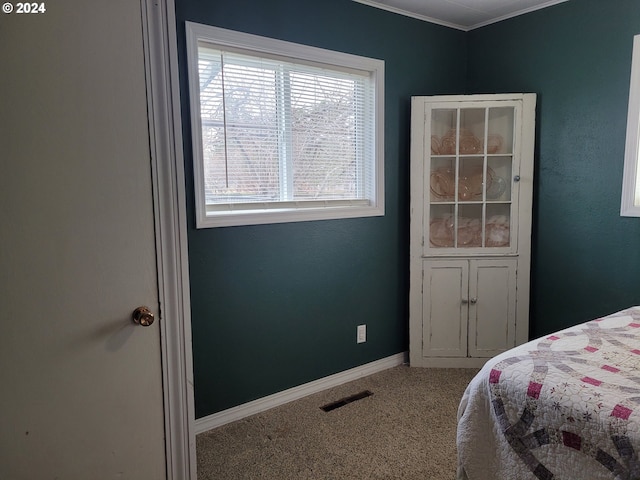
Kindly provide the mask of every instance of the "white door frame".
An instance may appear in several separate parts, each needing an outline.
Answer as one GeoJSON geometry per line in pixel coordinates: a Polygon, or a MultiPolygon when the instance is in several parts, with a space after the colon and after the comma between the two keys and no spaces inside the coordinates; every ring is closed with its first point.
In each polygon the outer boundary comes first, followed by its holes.
{"type": "Polygon", "coordinates": [[[162,360],[167,480],[196,480],[195,419],[191,338],[186,215],[186,205],[179,91],[177,44],[174,0],[140,0],[141,6],[147,94],[157,258],[162,360]]]}

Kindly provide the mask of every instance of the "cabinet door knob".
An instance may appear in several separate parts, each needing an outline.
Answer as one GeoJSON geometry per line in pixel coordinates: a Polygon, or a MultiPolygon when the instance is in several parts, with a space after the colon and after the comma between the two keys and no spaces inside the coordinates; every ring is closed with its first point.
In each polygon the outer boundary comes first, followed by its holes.
{"type": "Polygon", "coordinates": [[[471,304],[476,304],[477,302],[477,298],[471,298],[470,301],[471,304]]]}
{"type": "Polygon", "coordinates": [[[513,179],[514,179],[515,182],[519,182],[520,181],[520,177],[519,175],[515,175],[513,179]]]}
{"type": "Polygon", "coordinates": [[[462,299],[461,302],[462,304],[466,304],[470,301],[467,299],[462,299]]]}

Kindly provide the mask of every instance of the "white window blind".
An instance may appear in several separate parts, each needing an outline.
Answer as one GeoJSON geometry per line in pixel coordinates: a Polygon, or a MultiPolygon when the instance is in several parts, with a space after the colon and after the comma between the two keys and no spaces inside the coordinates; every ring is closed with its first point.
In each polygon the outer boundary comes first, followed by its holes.
{"type": "MultiPolygon", "coordinates": [[[[345,65],[333,65],[307,58],[302,58],[217,43],[200,35],[195,37],[197,50],[197,84],[191,83],[191,88],[197,87],[197,102],[192,99],[192,127],[199,135],[194,137],[194,166],[199,182],[202,217],[214,219],[209,226],[235,224],[260,223],[381,214],[381,186],[382,172],[379,147],[380,127],[377,82],[382,81],[369,70],[345,65]],[[317,215],[318,210],[334,211],[317,215]],[[303,210],[312,214],[299,214],[303,210]]],[[[270,41],[280,45],[287,42],[270,41]]]]}

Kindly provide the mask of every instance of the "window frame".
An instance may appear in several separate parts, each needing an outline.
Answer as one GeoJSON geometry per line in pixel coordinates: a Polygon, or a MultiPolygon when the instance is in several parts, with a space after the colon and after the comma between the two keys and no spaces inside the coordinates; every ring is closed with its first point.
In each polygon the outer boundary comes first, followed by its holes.
{"type": "Polygon", "coordinates": [[[348,218],[383,216],[385,212],[384,207],[384,61],[350,54],[323,49],[191,22],[185,22],[192,147],[196,222],[196,229],[206,228],[348,218]],[[373,159],[364,159],[371,163],[373,179],[370,200],[347,200],[307,202],[282,202],[282,207],[271,205],[267,208],[243,209],[231,209],[227,211],[208,211],[205,200],[204,166],[198,64],[198,47],[200,42],[211,44],[212,48],[234,48],[266,55],[286,57],[292,61],[310,62],[340,69],[354,69],[368,72],[373,83],[374,94],[373,129],[372,141],[373,159]]]}
{"type": "Polygon", "coordinates": [[[635,35],[633,41],[633,49],[627,124],[621,205],[620,216],[640,217],[640,148],[639,144],[640,140],[640,35],[635,35]]]}

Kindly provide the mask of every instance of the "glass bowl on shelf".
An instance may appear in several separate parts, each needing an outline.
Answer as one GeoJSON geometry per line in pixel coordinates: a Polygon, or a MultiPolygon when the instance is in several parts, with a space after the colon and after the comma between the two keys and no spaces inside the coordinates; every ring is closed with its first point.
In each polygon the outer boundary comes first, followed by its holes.
{"type": "Polygon", "coordinates": [[[464,168],[461,170],[458,185],[458,199],[462,201],[471,201],[483,198],[482,197],[483,179],[483,172],[482,167],[475,167],[473,168],[464,168]]]}
{"type": "Polygon", "coordinates": [[[435,218],[430,221],[429,235],[431,246],[436,247],[454,247],[454,220],[452,215],[443,215],[445,216],[435,218]]]}
{"type": "MultiPolygon", "coordinates": [[[[466,129],[461,129],[458,137],[458,131],[455,129],[450,129],[442,138],[438,139],[438,154],[443,155],[455,155],[457,142],[459,140],[459,154],[477,154],[483,152],[483,142],[470,131],[466,129]]],[[[432,136],[432,150],[433,148],[433,138],[432,136]]]]}
{"type": "Polygon", "coordinates": [[[505,215],[493,215],[488,218],[485,228],[485,245],[488,247],[501,247],[508,246],[510,241],[510,223],[508,217],[505,215]]]}
{"type": "Polygon", "coordinates": [[[455,192],[455,172],[449,167],[439,167],[431,172],[430,179],[430,189],[433,196],[434,197],[441,200],[450,200],[454,198],[455,192]]]}
{"type": "Polygon", "coordinates": [[[458,239],[457,237],[458,246],[463,247],[478,247],[482,245],[482,230],[481,221],[476,218],[467,218],[461,217],[458,221],[458,239]]]}
{"type": "Polygon", "coordinates": [[[504,141],[502,136],[498,134],[488,134],[487,139],[487,154],[496,154],[501,152],[503,145],[504,141]]]}
{"type": "Polygon", "coordinates": [[[491,180],[488,184],[487,189],[486,196],[488,200],[496,200],[500,198],[505,192],[507,188],[506,180],[502,177],[497,175],[492,175],[491,180]]]}

